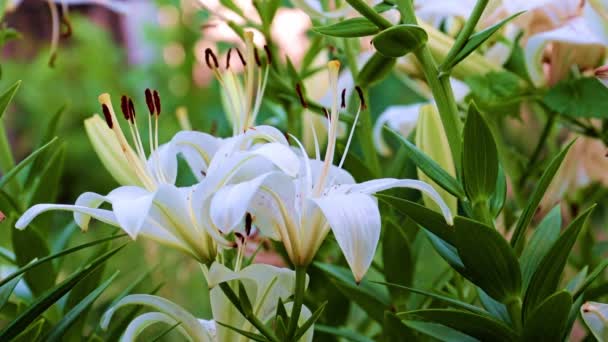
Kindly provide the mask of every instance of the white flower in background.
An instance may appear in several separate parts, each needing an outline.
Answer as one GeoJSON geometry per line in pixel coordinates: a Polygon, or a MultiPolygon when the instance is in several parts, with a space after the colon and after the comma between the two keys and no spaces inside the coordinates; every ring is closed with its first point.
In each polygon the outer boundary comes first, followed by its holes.
{"type": "Polygon", "coordinates": [[[570,70],[572,65],[578,65],[581,69],[588,68],[594,68],[601,64],[608,44],[608,4],[604,1],[589,1],[583,2],[576,0],[567,0],[553,3],[551,7],[547,7],[547,16],[552,18],[550,29],[530,36],[525,47],[525,56],[529,74],[534,84],[538,86],[554,84],[565,77],[570,70]],[[548,63],[544,64],[542,59],[547,59],[548,63]]]}
{"type": "MultiPolygon", "coordinates": [[[[328,140],[324,161],[320,161],[320,154],[316,152],[316,158],[310,161],[301,145],[302,154],[300,171],[295,179],[282,173],[270,173],[259,176],[256,182],[243,183],[224,187],[214,197],[211,206],[212,221],[219,227],[223,227],[228,232],[242,220],[247,211],[251,214],[257,227],[267,235],[278,239],[283,243],[292,262],[298,266],[308,266],[331,228],[357,281],[362,279],[370,265],[376,249],[380,234],[381,224],[379,208],[373,193],[395,187],[405,187],[417,189],[425,193],[437,202],[448,223],[452,224],[452,214],[437,192],[428,184],[417,180],[399,179],[379,179],[357,184],[349,173],[341,168],[347,154],[343,155],[337,167],[333,165],[339,119],[339,97],[337,85],[340,63],[332,60],[328,64],[330,86],[334,94],[331,110],[328,140]]],[[[346,145],[347,151],[353,135],[353,130],[346,145]]]]}
{"type": "MultiPolygon", "coordinates": [[[[392,152],[390,148],[384,140],[383,136],[384,124],[392,129],[400,133],[403,137],[407,138],[415,128],[418,121],[418,118],[421,107],[431,102],[421,102],[407,105],[395,105],[387,107],[380,115],[377,119],[374,125],[373,132],[374,143],[376,148],[380,154],[386,157],[390,156],[392,152]]],[[[454,94],[455,100],[459,102],[463,101],[469,91],[468,85],[451,77],[450,81],[454,94]]]]}
{"type": "Polygon", "coordinates": [[[608,340],[608,304],[595,302],[587,302],[582,305],[580,310],[583,320],[595,338],[599,341],[604,341],[608,340]]]}

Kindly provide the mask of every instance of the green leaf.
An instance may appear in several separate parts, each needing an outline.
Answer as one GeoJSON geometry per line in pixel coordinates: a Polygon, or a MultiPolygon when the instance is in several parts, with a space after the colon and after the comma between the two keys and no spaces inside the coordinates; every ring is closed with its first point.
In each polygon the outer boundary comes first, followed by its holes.
{"type": "Polygon", "coordinates": [[[38,341],[38,340],[47,321],[44,317],[42,317],[28,327],[10,342],[27,342],[38,341]]]}
{"type": "Polygon", "coordinates": [[[162,341],[165,336],[182,324],[182,322],[177,322],[164,330],[153,339],[150,341],[153,342],[162,341]]]}
{"type": "Polygon", "coordinates": [[[608,118],[608,112],[603,109],[608,108],[608,88],[594,77],[562,81],[550,89],[543,98],[543,102],[552,110],[561,114],[575,117],[592,118],[608,118]]]}
{"type": "Polygon", "coordinates": [[[403,321],[403,324],[409,327],[414,330],[431,337],[439,341],[446,342],[479,342],[479,340],[462,333],[449,327],[440,324],[418,321],[403,321]]]}
{"type": "Polygon", "coordinates": [[[573,140],[557,155],[553,158],[548,166],[545,170],[537,184],[523,212],[517,221],[511,241],[511,246],[515,247],[516,251],[520,251],[523,249],[525,242],[525,232],[533,217],[533,216],[537,209],[540,202],[557,171],[558,171],[563,160],[575,140],[573,140]]]}
{"type": "Polygon", "coordinates": [[[350,270],[339,266],[315,262],[314,265],[319,269],[326,273],[342,293],[360,306],[370,316],[368,317],[381,323],[384,319],[384,311],[390,307],[390,299],[384,287],[380,285],[371,283],[364,279],[360,284],[356,284],[350,270]]]}
{"type": "Polygon", "coordinates": [[[415,330],[409,327],[400,319],[392,312],[387,311],[385,314],[385,319],[382,328],[382,333],[381,337],[376,340],[387,342],[396,342],[417,340],[417,337],[415,333],[415,330]]]}
{"type": "Polygon", "coordinates": [[[230,325],[217,321],[216,322],[216,323],[222,326],[232,330],[252,340],[262,342],[267,342],[268,340],[267,338],[262,335],[254,333],[234,327],[230,325]]]}
{"type": "Polygon", "coordinates": [[[315,331],[321,332],[343,338],[349,341],[356,342],[373,342],[374,340],[365,336],[359,334],[349,329],[345,328],[337,328],[325,325],[317,324],[315,327],[315,331]]]}
{"type": "Polygon", "coordinates": [[[416,25],[406,24],[399,25],[396,25],[386,29],[379,33],[372,39],[372,43],[378,52],[387,57],[397,58],[406,55],[407,53],[415,51],[422,47],[428,40],[428,36],[425,30],[416,25]]]}
{"type": "Polygon", "coordinates": [[[470,103],[469,109],[463,133],[463,160],[462,164],[465,189],[470,200],[474,203],[481,201],[487,202],[495,191],[498,177],[498,158],[496,146],[490,130],[476,107],[474,103],[470,103]]]}
{"type": "Polygon", "coordinates": [[[347,38],[368,36],[377,34],[380,31],[377,26],[367,19],[363,17],[358,17],[356,18],[350,18],[333,24],[313,27],[312,30],[320,34],[335,37],[342,37],[347,38]]]}
{"type": "Polygon", "coordinates": [[[23,277],[23,275],[20,275],[12,280],[1,287],[0,288],[0,310],[7,303],[16,286],[23,277]]]}
{"type": "Polygon", "coordinates": [[[496,230],[481,223],[461,217],[456,217],[454,226],[456,231],[455,245],[468,273],[467,278],[481,288],[490,296],[498,301],[505,303],[514,298],[518,298],[521,291],[521,274],[518,262],[514,252],[507,242],[496,230]]]}
{"type": "Polygon", "coordinates": [[[505,19],[494,25],[486,29],[475,34],[471,35],[465,44],[460,51],[456,54],[452,60],[446,60],[440,68],[442,70],[448,70],[452,68],[472,53],[482,44],[486,41],[495,33],[502,27],[507,23],[524,12],[518,12],[505,19]]]}
{"type": "Polygon", "coordinates": [[[561,210],[560,205],[556,205],[541,222],[534,232],[528,244],[523,251],[519,259],[522,272],[523,286],[523,290],[527,289],[529,283],[534,273],[544,257],[551,248],[555,241],[559,238],[561,227],[561,210]]]}
{"type": "Polygon", "coordinates": [[[36,261],[30,263],[22,267],[16,271],[12,273],[0,281],[0,288],[6,284],[20,275],[40,265],[60,257],[71,254],[78,251],[112,240],[128,236],[125,234],[118,235],[100,239],[95,241],[76,246],[46,257],[40,259],[36,261]]]}
{"type": "Polygon", "coordinates": [[[536,307],[557,290],[562,273],[566,265],[569,254],[576,241],[578,236],[594,207],[591,207],[575,219],[561,235],[544,257],[531,278],[530,283],[525,293],[524,302],[524,319],[527,319],[536,307]]]}
{"type": "Polygon", "coordinates": [[[447,224],[444,217],[440,214],[417,203],[404,199],[382,194],[377,194],[376,197],[382,202],[390,206],[400,213],[409,217],[414,221],[440,238],[453,246],[455,242],[455,229],[447,224]]]}
{"type": "Polygon", "coordinates": [[[363,67],[359,73],[357,77],[357,83],[363,87],[367,87],[379,82],[388,76],[389,73],[392,72],[394,66],[396,62],[396,58],[386,57],[379,53],[372,54],[372,56],[363,67]]]}
{"type": "Polygon", "coordinates": [[[398,317],[407,321],[420,321],[437,323],[454,329],[482,341],[512,342],[517,340],[517,335],[513,330],[497,320],[473,313],[449,309],[423,309],[397,314],[398,317]]]}
{"type": "MultiPolygon", "coordinates": [[[[406,286],[411,284],[413,276],[414,266],[414,260],[412,254],[411,245],[402,227],[389,220],[384,224],[384,233],[382,239],[382,248],[383,266],[385,277],[387,282],[406,286]]],[[[407,303],[407,293],[402,291],[396,291],[391,287],[388,288],[391,295],[392,302],[398,306],[403,305],[407,303]]]]}
{"type": "Polygon", "coordinates": [[[437,184],[450,193],[460,199],[465,198],[465,193],[463,187],[457,180],[444,170],[433,160],[409,141],[397,132],[387,127],[384,128],[390,133],[401,143],[408,155],[420,170],[423,172],[437,184]]]}
{"type": "Polygon", "coordinates": [[[16,318],[7,325],[0,333],[0,340],[7,341],[14,337],[22,331],[28,326],[45,311],[54,304],[79,282],[95,270],[100,265],[107,261],[111,257],[123,248],[127,244],[124,244],[103,255],[82,270],[74,273],[67,278],[55,287],[50,289],[37,299],[24,311],[16,318]]]}
{"type": "Polygon", "coordinates": [[[470,88],[471,92],[469,96],[482,111],[495,114],[499,114],[510,115],[519,114],[519,107],[522,101],[528,95],[528,91],[526,83],[510,72],[504,72],[493,71],[482,75],[473,75],[466,77],[464,81],[470,88]]]}
{"type": "Polygon", "coordinates": [[[31,163],[36,160],[36,158],[50,148],[57,140],[57,138],[53,138],[53,139],[32,153],[9,171],[0,180],[0,189],[2,189],[22,170],[31,163]]]}
{"type": "Polygon", "coordinates": [[[311,316],[311,317],[302,324],[298,329],[296,334],[295,335],[294,339],[297,341],[307,332],[320,317],[324,310],[328,302],[326,301],[320,305],[311,316]]]}
{"type": "Polygon", "coordinates": [[[1,95],[0,96],[0,118],[2,118],[8,106],[21,85],[21,81],[18,81],[15,83],[7,90],[1,95]]]}
{"type": "Polygon", "coordinates": [[[86,316],[85,312],[109,286],[116,277],[119,272],[116,272],[102,284],[92,291],[81,301],[68,312],[65,315],[53,328],[46,336],[44,340],[48,342],[53,341],[61,341],[61,340],[68,329],[82,316],[86,316]]]}
{"type": "MultiPolygon", "coordinates": [[[[41,259],[50,255],[50,250],[41,234],[33,227],[29,229],[23,230],[12,229],[12,238],[13,248],[15,252],[17,262],[19,266],[34,265],[30,262],[34,259],[41,259]]],[[[57,274],[52,263],[44,263],[36,266],[26,273],[24,277],[27,284],[34,295],[38,296],[55,285],[57,274]]]]}
{"type": "Polygon", "coordinates": [[[504,322],[509,325],[511,324],[511,319],[507,307],[503,304],[495,300],[486,293],[480,288],[477,288],[478,297],[481,303],[486,310],[494,317],[504,322]]]}
{"type": "Polygon", "coordinates": [[[563,337],[572,303],[572,296],[566,291],[562,291],[552,295],[540,304],[532,313],[525,323],[523,334],[523,341],[528,341],[532,342],[539,341],[559,341],[563,337]]]}
{"type": "Polygon", "coordinates": [[[64,165],[66,150],[66,146],[63,142],[47,161],[45,167],[36,176],[36,180],[32,186],[31,191],[31,195],[28,203],[31,205],[41,203],[47,203],[55,201],[59,190],[60,182],[64,165]]]}
{"type": "Polygon", "coordinates": [[[601,275],[608,265],[608,260],[603,260],[591,273],[590,275],[586,277],[583,283],[575,289],[575,290],[572,294],[573,300],[577,300],[590,285],[601,275]]]}
{"type": "Polygon", "coordinates": [[[469,311],[483,316],[489,314],[482,309],[478,307],[462,301],[439,294],[423,290],[400,285],[387,282],[377,282],[375,283],[383,284],[389,287],[401,290],[415,293],[423,295],[434,299],[457,308],[469,311]]]}
{"type": "Polygon", "coordinates": [[[490,211],[494,217],[498,216],[502,210],[506,201],[507,189],[507,183],[503,168],[499,166],[498,171],[498,175],[494,195],[491,197],[489,205],[490,205],[490,211]]]}

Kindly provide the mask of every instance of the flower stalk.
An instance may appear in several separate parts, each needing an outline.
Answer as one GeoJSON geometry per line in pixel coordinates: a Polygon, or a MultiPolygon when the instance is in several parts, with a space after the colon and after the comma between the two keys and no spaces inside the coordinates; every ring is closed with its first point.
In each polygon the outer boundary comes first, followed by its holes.
{"type": "Polygon", "coordinates": [[[300,315],[302,309],[305,291],[306,283],[306,274],[307,266],[296,266],[295,269],[296,277],[294,295],[294,303],[292,308],[292,312],[289,320],[288,331],[287,335],[289,340],[294,339],[298,326],[298,322],[300,315]]]}

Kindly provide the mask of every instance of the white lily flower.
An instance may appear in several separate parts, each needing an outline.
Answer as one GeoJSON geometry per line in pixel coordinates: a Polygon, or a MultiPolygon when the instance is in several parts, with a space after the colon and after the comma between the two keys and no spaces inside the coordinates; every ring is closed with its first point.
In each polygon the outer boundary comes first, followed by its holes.
{"type": "MultiPolygon", "coordinates": [[[[295,284],[295,271],[263,264],[252,264],[239,271],[233,271],[218,263],[214,263],[208,273],[207,280],[210,290],[210,298],[214,320],[242,330],[253,332],[258,332],[238,311],[225,295],[218,285],[222,283],[237,280],[242,282],[253,307],[254,315],[261,321],[265,323],[274,317],[279,297],[285,304],[286,310],[290,310],[293,303],[286,303],[291,295],[295,284]]],[[[228,328],[217,325],[217,342],[247,341],[247,338],[228,328]]],[[[298,323],[302,324],[312,315],[308,308],[304,307],[298,323]]],[[[299,341],[312,341],[314,329],[312,326],[299,341]]]]}
{"type": "MultiPolygon", "coordinates": [[[[270,236],[277,238],[283,243],[292,262],[297,266],[307,266],[313,259],[317,251],[331,228],[357,281],[362,279],[370,265],[379,240],[381,225],[380,214],[377,202],[372,193],[396,187],[405,187],[418,189],[437,202],[448,223],[452,224],[452,215],[449,209],[438,193],[428,184],[417,180],[399,179],[379,179],[357,184],[349,173],[341,168],[346,156],[346,152],[337,166],[333,166],[339,119],[338,92],[337,83],[340,64],[336,60],[328,63],[330,85],[334,92],[334,97],[331,110],[327,149],[322,162],[318,153],[315,160],[309,160],[301,144],[302,156],[300,174],[294,179],[280,172],[269,173],[259,176],[256,182],[238,184],[224,187],[213,197],[211,217],[217,226],[231,228],[241,221],[246,211],[252,214],[255,224],[263,231],[271,230],[270,236]]],[[[346,146],[347,151],[353,135],[352,130],[346,146]]]]}
{"type": "Polygon", "coordinates": [[[595,338],[599,341],[606,341],[608,338],[608,304],[595,302],[587,302],[582,305],[580,310],[583,320],[595,338]]]}

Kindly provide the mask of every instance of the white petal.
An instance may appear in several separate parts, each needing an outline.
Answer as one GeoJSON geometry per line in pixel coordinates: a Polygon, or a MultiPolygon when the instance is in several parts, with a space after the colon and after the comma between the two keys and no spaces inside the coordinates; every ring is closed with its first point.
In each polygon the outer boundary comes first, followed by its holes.
{"type": "Polygon", "coordinates": [[[167,315],[176,321],[181,322],[180,326],[186,331],[188,335],[192,337],[194,341],[209,341],[207,333],[202,327],[197,319],[184,309],[178,305],[162,297],[144,294],[139,294],[135,295],[130,295],[125,297],[119,301],[107,311],[102,316],[100,324],[105,331],[108,327],[112,317],[119,308],[130,305],[142,305],[149,306],[167,315]]]}
{"type": "MultiPolygon", "coordinates": [[[[108,201],[107,197],[91,192],[87,192],[80,195],[75,202],[75,206],[87,207],[90,208],[95,209],[102,205],[103,203],[108,201]]],[[[74,212],[73,216],[75,221],[78,225],[83,231],[87,231],[91,216],[78,212],[74,212]]]]}
{"type": "Polygon", "coordinates": [[[223,140],[204,133],[192,131],[181,131],[174,136],[170,143],[174,145],[176,149],[176,152],[182,154],[191,169],[192,172],[199,180],[203,178],[213,157],[221,145],[223,140]]]}
{"type": "MultiPolygon", "coordinates": [[[[130,322],[120,339],[121,342],[135,342],[140,334],[147,328],[152,325],[158,323],[164,323],[169,326],[175,325],[179,322],[163,312],[151,312],[140,315],[130,322]]],[[[191,340],[192,339],[180,323],[176,328],[183,336],[191,340]]],[[[208,339],[204,341],[210,342],[213,340],[208,339]]]]}
{"type": "Polygon", "coordinates": [[[601,303],[595,302],[586,302],[580,309],[582,318],[595,337],[599,341],[606,341],[608,338],[608,326],[607,322],[608,314],[608,304],[601,303]]]}
{"type": "Polygon", "coordinates": [[[154,196],[154,194],[142,188],[129,186],[125,186],[116,189],[106,196],[112,204],[112,209],[121,228],[135,240],[146,218],[149,214],[154,196]]]}
{"type": "Polygon", "coordinates": [[[354,275],[357,282],[361,281],[372,262],[380,236],[381,222],[380,214],[376,200],[371,196],[359,193],[334,195],[313,199],[322,211],[329,224],[342,251],[354,275]]]}
{"type": "Polygon", "coordinates": [[[263,145],[260,147],[253,150],[252,153],[262,157],[270,161],[277,167],[288,175],[294,177],[296,176],[299,168],[299,157],[286,145],[278,143],[269,143],[263,145]]]}
{"type": "Polygon", "coordinates": [[[598,1],[587,1],[584,6],[583,13],[584,17],[592,32],[593,32],[602,40],[604,45],[608,45],[608,2],[604,0],[598,1]]]}
{"type": "Polygon", "coordinates": [[[71,6],[75,5],[92,4],[102,6],[107,8],[115,12],[123,14],[128,14],[128,5],[125,1],[107,0],[53,0],[57,3],[62,3],[71,6]]]}
{"type": "Polygon", "coordinates": [[[173,144],[168,143],[162,145],[152,153],[146,163],[148,171],[158,183],[165,183],[174,184],[177,177],[177,170],[178,166],[177,161],[177,154],[178,152],[173,144]]]}
{"type": "Polygon", "coordinates": [[[389,156],[391,153],[390,147],[386,143],[383,138],[383,128],[386,123],[391,128],[398,131],[403,136],[407,138],[416,126],[421,105],[423,104],[420,103],[409,105],[398,105],[389,107],[379,116],[374,125],[373,132],[374,143],[379,153],[384,156],[389,156]]]}
{"type": "Polygon", "coordinates": [[[35,217],[45,212],[55,210],[60,210],[76,212],[92,217],[98,220],[111,225],[120,226],[111,210],[95,209],[83,206],[52,204],[38,204],[28,209],[18,220],[15,224],[16,229],[23,229],[27,227],[35,217]]]}
{"type": "Polygon", "coordinates": [[[397,187],[417,189],[427,195],[437,203],[446,221],[449,225],[453,225],[453,217],[449,208],[434,188],[427,183],[417,180],[405,179],[382,178],[384,179],[377,179],[350,186],[343,187],[349,189],[345,192],[356,193],[370,194],[397,187]]]}

